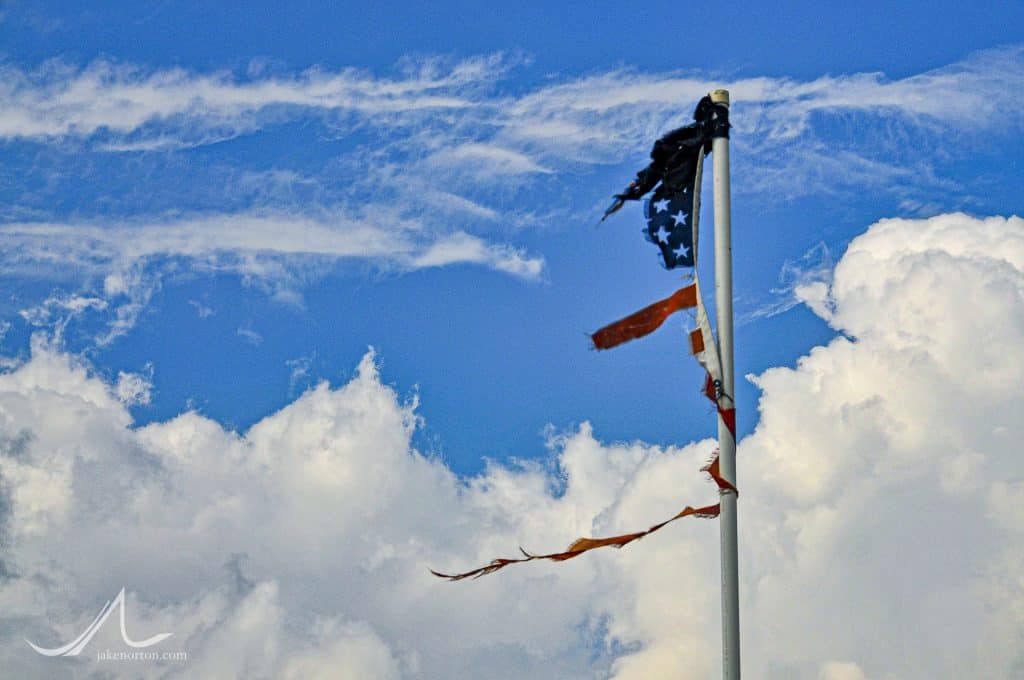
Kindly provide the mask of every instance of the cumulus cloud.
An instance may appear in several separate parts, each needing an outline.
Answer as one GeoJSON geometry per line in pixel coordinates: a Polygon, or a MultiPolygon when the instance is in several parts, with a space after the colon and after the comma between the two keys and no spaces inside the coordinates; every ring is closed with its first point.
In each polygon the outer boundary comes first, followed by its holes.
{"type": "Polygon", "coordinates": [[[1006,518],[1013,505],[997,491],[1021,484],[1024,468],[1012,442],[1022,434],[1019,413],[1024,412],[1024,355],[1019,350],[1024,334],[1024,223],[1017,217],[977,219],[955,213],[926,220],[883,220],[853,241],[838,264],[828,293],[829,323],[846,334],[802,357],[795,368],[774,368],[754,379],[763,392],[758,429],[742,443],[743,471],[740,482],[747,501],[763,499],[764,513],[745,513],[748,558],[760,566],[746,581],[753,611],[773,613],[747,625],[749,642],[777,646],[779,668],[799,668],[824,652],[859,665],[868,677],[1012,676],[1022,660],[1007,631],[1023,632],[1018,615],[1024,592],[1003,569],[1018,551],[1021,525],[1006,518]],[[807,645],[798,628],[813,632],[816,651],[807,645]],[[1002,600],[990,596],[997,583],[1002,600]],[[980,508],[1000,508],[985,517],[980,508]]]}
{"type": "MultiPolygon", "coordinates": [[[[232,432],[195,411],[138,428],[116,390],[78,360],[36,336],[30,359],[0,375],[0,468],[3,480],[4,532],[0,659],[19,678],[67,674],[140,673],[156,677],[316,676],[344,670],[354,677],[709,677],[718,672],[717,524],[712,520],[678,524],[621,551],[600,551],[563,564],[531,563],[480,580],[455,584],[434,580],[425,568],[460,569],[524,546],[537,551],[559,549],[572,537],[637,529],[715,493],[696,471],[715,447],[709,439],[665,450],[645,443],[601,443],[588,423],[550,439],[552,463],[491,464],[477,477],[459,480],[442,462],[418,453],[409,441],[419,421],[416,400],[404,400],[381,381],[373,354],[366,354],[353,380],[337,389],[322,383],[244,432],[232,432]],[[129,624],[137,637],[173,630],[166,647],[189,652],[189,661],[111,667],[89,658],[55,660],[36,656],[22,638],[47,646],[72,639],[122,586],[129,590],[129,624]]],[[[829,321],[842,335],[796,362],[752,378],[761,391],[759,425],[740,445],[742,611],[745,668],[753,678],[1012,677],[1022,664],[1024,588],[1019,575],[1024,517],[1024,466],[1015,448],[1024,431],[1024,220],[951,214],[925,220],[884,220],[850,243],[827,289],[829,321]]],[[[119,645],[115,626],[105,644],[119,645]]]]}

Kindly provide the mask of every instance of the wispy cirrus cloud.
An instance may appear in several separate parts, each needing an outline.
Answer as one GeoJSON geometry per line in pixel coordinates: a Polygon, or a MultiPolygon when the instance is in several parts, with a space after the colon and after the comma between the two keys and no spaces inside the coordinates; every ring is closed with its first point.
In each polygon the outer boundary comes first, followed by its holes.
{"type": "MultiPolygon", "coordinates": [[[[109,148],[144,149],[187,144],[191,129],[249,131],[319,113],[352,113],[370,128],[389,129],[411,121],[402,114],[417,114],[416,123],[426,123],[432,136],[443,126],[450,131],[428,145],[457,163],[479,157],[515,172],[545,172],[538,158],[611,163],[646,146],[652,135],[688,118],[692,103],[712,87],[727,87],[733,94],[737,135],[759,151],[815,132],[815,116],[873,115],[916,128],[961,128],[965,133],[1024,119],[1024,105],[1002,95],[1024,87],[1024,47],[1006,47],[976,53],[951,65],[895,80],[877,72],[822,77],[811,80],[763,77],[735,78],[675,73],[652,74],[625,69],[549,84],[513,96],[502,93],[499,86],[521,62],[500,53],[453,62],[436,59],[408,62],[400,77],[381,77],[356,69],[329,70],[314,68],[294,74],[241,76],[226,72],[199,73],[181,69],[153,70],[101,60],[81,69],[54,60],[34,70],[4,66],[0,102],[0,137],[48,140],[104,134],[109,148]]],[[[398,138],[424,140],[414,129],[398,138]]],[[[331,128],[344,135],[345,126],[331,128]]]]}
{"type": "MultiPolygon", "coordinates": [[[[204,73],[178,69],[151,69],[102,61],[80,68],[56,61],[31,70],[5,65],[0,88],[0,139],[33,141],[46,145],[85,144],[82,153],[185,149],[264,131],[292,121],[315,121],[326,139],[352,139],[356,145],[337,159],[338,174],[330,178],[341,186],[369,187],[424,207],[439,190],[492,217],[509,216],[507,189],[543,175],[573,174],[590,166],[642,161],[651,139],[667,129],[687,121],[694,102],[712,87],[729,87],[734,98],[734,144],[752,161],[737,168],[736,189],[785,199],[847,187],[870,187],[920,201],[912,194],[954,186],[934,169],[935,151],[951,140],[1021,125],[1024,105],[1002,95],[1024,87],[1024,51],[1020,46],[983,51],[944,67],[894,80],[881,73],[859,73],[804,80],[762,77],[733,78],[691,73],[646,73],[625,69],[559,81],[511,94],[502,91],[521,61],[499,54],[453,62],[435,58],[408,63],[398,76],[381,76],[355,69],[310,69],[296,73],[262,74],[204,73]],[[496,181],[507,194],[486,189],[496,181]]],[[[294,173],[301,168],[279,167],[275,172],[294,173]]]]}
{"type": "MultiPolygon", "coordinates": [[[[353,259],[395,272],[468,263],[531,280],[541,277],[545,259],[512,243],[523,225],[558,224],[592,211],[608,191],[582,181],[599,168],[623,163],[642,164],[653,137],[688,120],[693,103],[713,86],[729,87],[734,98],[734,147],[751,161],[737,166],[734,187],[772,201],[853,189],[886,192],[909,204],[927,204],[934,193],[961,189],[938,169],[937,158],[951,151],[949,141],[1021,125],[1024,103],[1001,96],[1024,87],[1024,48],[1012,47],[977,53],[949,66],[895,80],[874,72],[805,79],[760,77],[723,78],[691,73],[647,73],[623,69],[506,91],[522,60],[498,54],[457,61],[434,59],[406,62],[395,75],[381,76],[355,69],[236,73],[146,68],[102,61],[80,68],[53,60],[31,71],[10,64],[0,69],[0,140],[28,155],[60,154],[14,201],[34,195],[33,206],[6,211],[13,217],[0,231],[7,271],[30,276],[67,275],[69,261],[90,277],[133,271],[143,291],[153,289],[153,262],[181,257],[193,271],[235,271],[279,292],[298,287],[308,274],[353,259]],[[338,150],[331,160],[304,164],[295,161],[287,143],[267,146],[266,165],[232,169],[240,161],[224,153],[220,174],[189,162],[191,148],[247,134],[258,138],[300,120],[338,150]],[[66,164],[87,163],[80,177],[95,183],[73,216],[46,213],[74,190],[66,164]],[[171,217],[147,212],[153,194],[171,217]],[[107,217],[103,205],[119,205],[119,217],[107,217]],[[123,186],[124,201],[108,194],[123,186]]],[[[118,323],[128,328],[135,313],[111,304],[126,315],[118,323]]],[[[148,298],[137,294],[133,311],[148,298]]],[[[29,174],[39,165],[27,160],[29,174]]]]}
{"type": "Polygon", "coordinates": [[[506,118],[496,138],[511,141],[550,163],[552,158],[584,164],[615,163],[646,150],[650,140],[671,126],[687,123],[692,103],[713,87],[729,88],[733,102],[734,144],[751,162],[737,168],[734,185],[738,190],[787,197],[833,191],[838,187],[870,187],[901,192],[910,187],[949,188],[949,181],[933,173],[933,151],[955,139],[968,139],[982,132],[1020,126],[1024,118],[1024,105],[1004,95],[1024,87],[1024,48],[1010,47],[980,52],[947,66],[900,79],[891,79],[879,72],[820,77],[806,82],[790,78],[716,78],[705,75],[647,74],[631,70],[614,71],[545,87],[505,103],[506,118]]]}
{"type": "Polygon", "coordinates": [[[468,143],[439,151],[425,159],[426,163],[437,167],[463,169],[473,173],[475,177],[483,179],[494,178],[504,178],[510,176],[530,174],[550,174],[555,171],[538,163],[525,153],[490,144],[468,143]]]}
{"type": "Polygon", "coordinates": [[[240,79],[227,72],[200,74],[181,69],[149,70],[132,65],[99,60],[81,69],[54,60],[31,72],[11,66],[3,68],[0,89],[0,136],[12,138],[38,138],[85,137],[101,132],[122,135],[144,132],[147,125],[162,134],[143,135],[144,140],[122,142],[126,148],[146,148],[187,143],[183,131],[246,131],[274,121],[292,119],[312,109],[379,117],[393,123],[403,113],[472,107],[473,102],[466,91],[508,68],[508,62],[502,54],[464,60],[446,69],[439,60],[425,60],[408,69],[403,77],[391,79],[375,77],[353,68],[330,72],[315,68],[297,74],[240,79]]]}
{"type": "Polygon", "coordinates": [[[778,285],[769,291],[772,299],[740,314],[736,323],[742,325],[764,318],[769,318],[785,312],[802,303],[810,305],[819,316],[827,319],[828,309],[826,303],[827,291],[832,279],[834,264],[832,253],[827,244],[821,241],[798,258],[785,261],[779,274],[778,285]]]}
{"type": "Polygon", "coordinates": [[[11,248],[4,258],[10,268],[43,262],[64,266],[104,269],[113,265],[123,266],[156,257],[186,257],[199,269],[226,270],[258,276],[271,259],[293,256],[380,259],[407,270],[467,262],[481,264],[526,278],[535,278],[540,274],[544,261],[506,245],[496,245],[462,232],[438,235],[424,233],[417,223],[392,216],[379,223],[337,215],[317,218],[284,214],[205,215],[156,222],[116,223],[14,223],[0,226],[0,236],[11,248]]]}
{"type": "Polygon", "coordinates": [[[167,273],[183,270],[194,274],[230,272],[249,279],[283,302],[300,302],[302,287],[321,273],[346,261],[375,263],[381,269],[401,272],[463,264],[477,265],[526,280],[538,280],[543,274],[544,259],[507,244],[495,243],[461,231],[450,233],[426,233],[417,222],[389,215],[377,222],[338,215],[313,217],[290,214],[239,214],[184,217],[159,221],[66,223],[15,223],[0,226],[0,241],[7,245],[0,257],[6,275],[45,279],[60,272],[74,272],[68,284],[78,293],[59,292],[22,311],[21,316],[33,326],[63,328],[69,320],[94,311],[110,316],[105,329],[95,340],[103,346],[130,330],[167,273]]]}

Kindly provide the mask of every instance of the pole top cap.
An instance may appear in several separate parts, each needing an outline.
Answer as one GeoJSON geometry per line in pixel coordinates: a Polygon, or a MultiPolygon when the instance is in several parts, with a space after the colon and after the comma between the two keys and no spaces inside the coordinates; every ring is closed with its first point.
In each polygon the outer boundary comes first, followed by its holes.
{"type": "Polygon", "coordinates": [[[724,89],[714,89],[709,94],[712,103],[726,105],[724,106],[729,106],[730,102],[730,98],[729,91],[724,89]]]}

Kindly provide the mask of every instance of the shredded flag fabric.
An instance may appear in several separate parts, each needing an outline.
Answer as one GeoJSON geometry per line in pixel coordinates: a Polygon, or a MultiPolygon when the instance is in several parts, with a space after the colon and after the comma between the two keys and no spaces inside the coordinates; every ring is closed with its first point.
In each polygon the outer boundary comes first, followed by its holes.
{"type": "Polygon", "coordinates": [[[696,328],[690,334],[691,352],[715,382],[720,383],[722,379],[721,362],[716,342],[711,330],[710,322],[708,316],[699,287],[699,282],[695,282],[696,328]]]}
{"type": "MultiPolygon", "coordinates": [[[[661,326],[669,315],[682,309],[697,308],[698,329],[691,333],[691,350],[701,364],[720,381],[721,374],[717,351],[699,289],[699,280],[695,269],[693,284],[677,291],[671,296],[602,328],[591,336],[594,347],[602,351],[649,334],[661,326]],[[706,354],[709,350],[714,355],[706,354]]],[[[692,220],[688,226],[686,240],[694,245],[690,263],[696,267],[699,226],[700,197],[698,192],[694,196],[692,220]]],[[[697,155],[696,170],[696,186],[702,181],[703,155],[697,155]]]]}
{"type": "Polygon", "coordinates": [[[721,362],[717,344],[712,333],[706,309],[699,288],[699,282],[695,282],[696,289],[696,314],[697,328],[690,332],[689,336],[691,352],[706,371],[706,378],[703,390],[705,396],[714,403],[719,414],[734,440],[736,435],[735,409],[733,405],[732,395],[726,394],[722,388],[723,382],[721,362]]]}
{"type": "Polygon", "coordinates": [[[620,209],[627,200],[638,200],[654,188],[654,193],[644,206],[647,225],[643,231],[647,239],[659,247],[664,265],[667,269],[683,266],[692,267],[695,261],[695,247],[691,225],[696,201],[700,190],[699,161],[709,152],[713,136],[728,136],[728,109],[704,96],[694,112],[694,122],[671,131],[657,140],[652,148],[650,164],[637,173],[636,177],[624,191],[614,196],[613,202],[605,212],[602,221],[620,209]]]}
{"type": "MultiPolygon", "coordinates": [[[[701,181],[704,155],[709,152],[712,137],[728,136],[728,109],[705,96],[697,106],[694,123],[672,131],[657,141],[651,153],[652,161],[621,194],[617,194],[601,220],[619,210],[626,200],[638,200],[654,188],[654,193],[645,206],[647,225],[644,231],[648,239],[659,246],[665,267],[669,269],[681,266],[694,267],[693,283],[678,290],[670,296],[600,329],[591,336],[595,349],[606,350],[653,333],[676,311],[696,308],[696,327],[688,336],[691,352],[705,371],[704,393],[715,405],[722,422],[735,440],[736,418],[732,396],[724,393],[722,365],[718,347],[700,291],[697,262],[701,181]]],[[[594,549],[609,546],[621,548],[679,519],[690,516],[712,518],[719,516],[720,503],[696,508],[689,505],[672,517],[642,531],[603,538],[579,538],[561,553],[533,554],[520,548],[523,557],[494,559],[486,565],[466,572],[450,574],[430,570],[435,576],[453,581],[479,577],[499,570],[509,565],[538,560],[564,561],[594,549]]],[[[739,494],[732,482],[721,476],[717,452],[705,468],[718,487],[719,494],[739,494]]]]}
{"type": "Polygon", "coordinates": [[[674,294],[647,307],[600,329],[591,336],[594,347],[602,351],[649,334],[661,326],[670,315],[678,311],[695,307],[697,303],[697,290],[696,283],[678,290],[674,294]]]}
{"type": "MultiPolygon", "coordinates": [[[[642,531],[603,538],[581,538],[574,541],[565,551],[547,554],[532,554],[520,548],[523,558],[496,558],[486,565],[466,572],[450,574],[430,570],[433,575],[452,581],[457,581],[469,578],[477,578],[492,573],[512,564],[523,563],[536,560],[566,561],[594,549],[609,546],[619,548],[650,534],[679,519],[690,516],[701,518],[716,518],[720,512],[720,504],[716,504],[695,508],[689,505],[672,517],[642,531]]],[[[717,452],[712,460],[701,470],[708,473],[719,489],[719,494],[727,491],[736,492],[736,488],[720,474],[717,452]]]]}

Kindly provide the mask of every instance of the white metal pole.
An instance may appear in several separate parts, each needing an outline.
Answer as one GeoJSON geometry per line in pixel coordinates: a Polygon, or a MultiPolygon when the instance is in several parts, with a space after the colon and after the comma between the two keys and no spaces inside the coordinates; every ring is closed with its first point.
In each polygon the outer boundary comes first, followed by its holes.
{"type": "MultiPolygon", "coordinates": [[[[718,342],[722,368],[723,407],[734,407],[733,316],[730,184],[729,171],[729,139],[724,136],[717,136],[712,140],[715,239],[716,315],[718,342]]],[[[727,490],[721,497],[720,527],[721,547],[723,672],[723,680],[740,680],[740,653],[737,522],[737,495],[727,490]]],[[[719,415],[719,450],[720,472],[725,479],[736,485],[736,441],[719,415]]],[[[729,91],[719,89],[710,92],[712,103],[729,106],[729,91]]]]}

